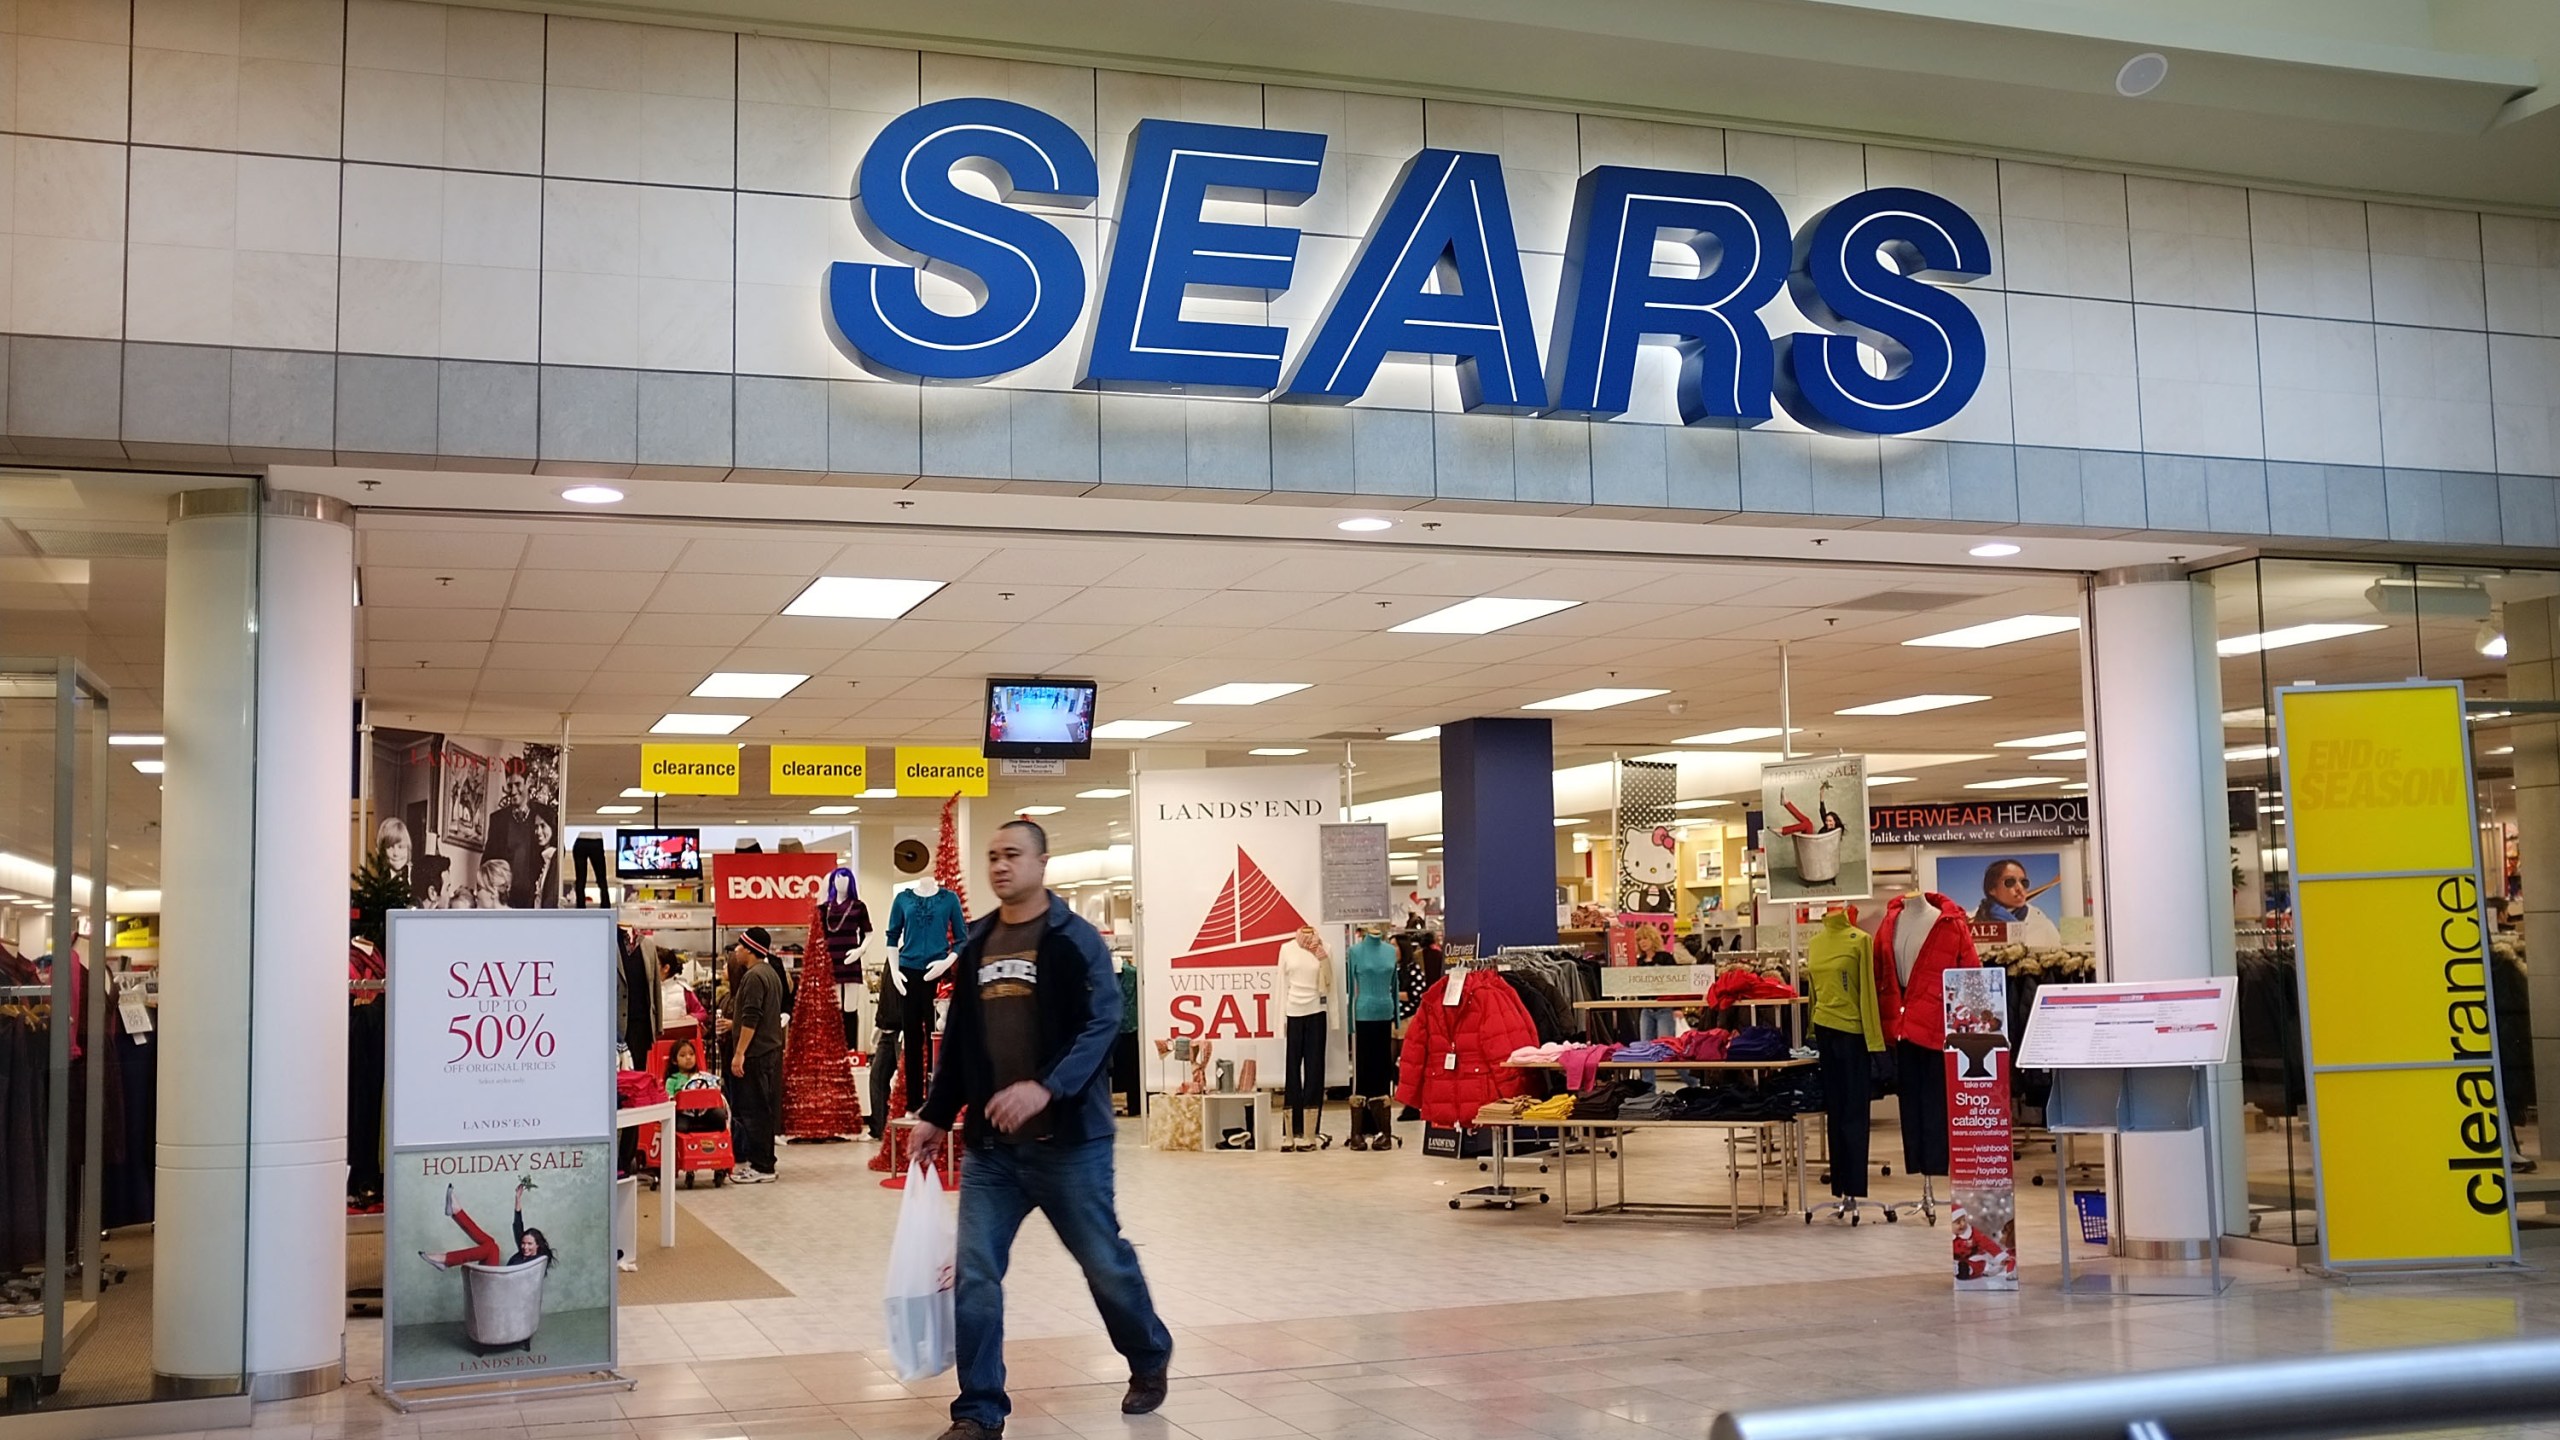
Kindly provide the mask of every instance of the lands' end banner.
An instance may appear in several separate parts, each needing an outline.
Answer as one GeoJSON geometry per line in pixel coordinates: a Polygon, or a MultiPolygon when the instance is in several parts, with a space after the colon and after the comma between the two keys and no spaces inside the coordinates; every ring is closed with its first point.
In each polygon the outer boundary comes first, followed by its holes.
{"type": "MultiPolygon", "coordinates": [[[[1277,1081],[1283,1060],[1283,998],[1278,977],[1278,953],[1303,925],[1314,925],[1338,971],[1333,994],[1340,996],[1341,927],[1321,923],[1323,827],[1336,816],[1341,777],[1331,766],[1140,772],[1135,800],[1142,1012],[1139,1027],[1143,1053],[1152,1058],[1155,1041],[1178,1038],[1209,1041],[1216,1060],[1257,1060],[1264,1078],[1277,1081]]],[[[1188,1077],[1186,1071],[1166,1070],[1167,1085],[1188,1077]]]]}
{"type": "Polygon", "coordinates": [[[2276,693],[2293,868],[2323,1262],[2338,1267],[2388,1267],[2515,1259],[2517,1246],[2499,1081],[2469,748],[2458,683],[2413,682],[2393,685],[2286,687],[2276,693]]]}

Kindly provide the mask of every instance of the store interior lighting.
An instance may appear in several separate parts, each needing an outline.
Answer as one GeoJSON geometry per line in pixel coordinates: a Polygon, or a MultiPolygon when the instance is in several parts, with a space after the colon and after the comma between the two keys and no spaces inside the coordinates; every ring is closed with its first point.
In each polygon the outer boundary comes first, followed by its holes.
{"type": "Polygon", "coordinates": [[[1589,823],[1588,817],[1560,817],[1553,821],[1556,828],[1565,828],[1575,825],[1589,823]]]}
{"type": "Polygon", "coordinates": [[[1041,817],[1062,813],[1066,807],[1058,805],[1029,805],[1016,808],[1015,814],[1026,817],[1041,817]]]}
{"type": "Polygon", "coordinates": [[[624,492],[612,486],[589,483],[569,486],[560,491],[561,498],[572,503],[584,505],[601,505],[617,503],[624,499],[624,492]]]}
{"type": "Polygon", "coordinates": [[[643,813],[643,807],[636,805],[604,805],[597,807],[596,813],[601,816],[625,816],[643,813]]]}
{"type": "Polygon", "coordinates": [[[1439,736],[1441,727],[1434,725],[1385,737],[1389,742],[1419,742],[1435,739],[1439,736]]]}
{"type": "Polygon", "coordinates": [[[1736,802],[1725,799],[1688,799],[1674,801],[1669,808],[1676,810],[1684,810],[1731,806],[1736,802]]]}
{"type": "Polygon", "coordinates": [[[162,747],[165,743],[165,736],[158,734],[110,734],[109,741],[110,746],[127,747],[162,747]]]}
{"type": "Polygon", "coordinates": [[[805,674],[766,672],[714,672],[690,692],[693,698],[775,699],[784,698],[810,678],[805,674]]]}
{"type": "Polygon", "coordinates": [[[1981,649],[2076,631],[2081,624],[2077,617],[2046,615],[2021,615],[1902,641],[1908,647],[1981,649]]]}
{"type": "MultiPolygon", "coordinates": [[[[1777,737],[1782,733],[1780,727],[1745,726],[1726,729],[1677,739],[1670,743],[1678,745],[1724,745],[1753,742],[1777,737]]],[[[1802,727],[1793,727],[1788,733],[1802,733],[1802,727]]]]}
{"type": "Polygon", "coordinates": [[[2376,631],[2385,628],[2378,623],[2304,623],[2303,624],[2223,639],[2216,644],[2217,654],[2223,657],[2241,656],[2376,631]]]}
{"type": "Polygon", "coordinates": [[[1128,797],[1132,793],[1128,788],[1104,787],[1077,792],[1077,798],[1099,800],[1118,799],[1128,797]]]}
{"type": "Polygon", "coordinates": [[[890,620],[900,618],[944,587],[943,581],[834,576],[822,576],[815,580],[781,611],[788,616],[890,620]]]}
{"type": "Polygon", "coordinates": [[[1250,755],[1261,757],[1291,757],[1304,755],[1308,753],[1307,747],[1258,747],[1248,751],[1250,755]]]}
{"type": "Polygon", "coordinates": [[[145,759],[132,762],[134,769],[141,773],[155,775],[165,773],[166,766],[165,761],[158,759],[145,759]]]}
{"type": "Polygon", "coordinates": [[[1091,732],[1092,738],[1100,740],[1146,740],[1186,727],[1191,722],[1175,720],[1124,719],[1106,722],[1095,726],[1091,732]]]}
{"type": "Polygon", "coordinates": [[[860,807],[852,804],[831,804],[814,807],[808,812],[814,816],[839,816],[857,813],[860,807]]]}
{"type": "Polygon", "coordinates": [[[1984,542],[1970,548],[1968,552],[1972,557],[1989,559],[2010,557],[2020,553],[2021,547],[2013,542],[1984,542]]]}
{"type": "Polygon", "coordinates": [[[2275,747],[2264,745],[2253,745],[2226,749],[2223,756],[2227,762],[2242,762],[2263,760],[2274,757],[2278,752],[2275,747]]]}
{"type": "Polygon", "coordinates": [[[2045,776],[2018,776],[1968,783],[1963,787],[1969,790],[2004,790],[2054,784],[2054,778],[2045,776]]]}
{"type": "Polygon", "coordinates": [[[1524,710],[1591,711],[1669,694],[1667,689],[1645,688],[1598,687],[1523,705],[1524,710]]]}
{"type": "Polygon", "coordinates": [[[1866,787],[1870,789],[1913,783],[1916,777],[1894,775],[1870,775],[1866,781],[1866,787]]]}
{"type": "Polygon", "coordinates": [[[2082,744],[2086,740],[2085,732],[2076,730],[1995,742],[1995,749],[2034,749],[2082,744]]]}
{"type": "Polygon", "coordinates": [[[1394,521],[1382,517],[1370,516],[1356,516],[1337,521],[1336,528],[1341,531],[1355,533],[1372,533],[1381,532],[1393,527],[1394,521]]]}
{"type": "Polygon", "coordinates": [[[1307,682],[1229,682],[1177,699],[1174,703],[1180,705],[1219,706],[1245,706],[1256,705],[1310,688],[1307,682]]]}
{"type": "Polygon", "coordinates": [[[1407,633],[1478,635],[1491,633],[1579,606],[1580,601],[1488,596],[1467,600],[1390,627],[1391,632],[1407,633]]]}
{"type": "Polygon", "coordinates": [[[894,787],[880,787],[874,786],[857,793],[856,799],[889,799],[896,798],[898,793],[894,787]]]}
{"type": "Polygon", "coordinates": [[[2054,751],[2033,753],[2029,758],[2041,762],[2063,762],[2084,760],[2088,754],[2086,747],[2073,747],[2054,751]]]}
{"type": "Polygon", "coordinates": [[[656,792],[637,787],[627,787],[619,792],[621,798],[632,799],[649,799],[662,798],[663,792],[656,792]]]}
{"type": "Polygon", "coordinates": [[[651,728],[651,733],[662,734],[722,736],[732,733],[751,717],[744,715],[709,713],[673,712],[662,716],[651,728]]]}
{"type": "Polygon", "coordinates": [[[1895,717],[1986,701],[1993,697],[1985,695],[1926,693],[1837,710],[1833,714],[1846,717],[1865,716],[1895,717]]]}

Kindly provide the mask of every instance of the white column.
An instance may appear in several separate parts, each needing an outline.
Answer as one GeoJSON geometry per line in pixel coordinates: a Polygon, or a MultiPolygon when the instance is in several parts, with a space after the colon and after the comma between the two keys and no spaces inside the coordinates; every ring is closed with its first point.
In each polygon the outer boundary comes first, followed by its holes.
{"type": "Polygon", "coordinates": [[[279,492],[264,497],[253,545],[243,491],[204,491],[178,497],[170,534],[163,864],[164,953],[158,1270],[155,1276],[154,1367],[180,1390],[246,1369],[262,1399],[336,1386],[342,1374],[344,1315],[346,821],[351,751],[353,537],[344,504],[322,497],[279,492]],[[238,1074],[246,1051],[246,1089],[203,1084],[206,1074],[238,1074]],[[241,661],[255,593],[255,668],[241,661]]]}
{"type": "MultiPolygon", "coordinates": [[[[2182,979],[2235,974],[2219,682],[2210,591],[2167,566],[2100,574],[2090,593],[2086,633],[2090,676],[2094,841],[2099,870],[2104,975],[2119,982],[2182,979]]],[[[2133,1252],[2175,1252],[2211,1236],[2202,1134],[2124,1135],[2114,1184],[2118,1234],[2133,1252]]],[[[2226,1218],[2242,1217],[2236,1067],[2223,1067],[2215,1091],[2226,1218]]]]}

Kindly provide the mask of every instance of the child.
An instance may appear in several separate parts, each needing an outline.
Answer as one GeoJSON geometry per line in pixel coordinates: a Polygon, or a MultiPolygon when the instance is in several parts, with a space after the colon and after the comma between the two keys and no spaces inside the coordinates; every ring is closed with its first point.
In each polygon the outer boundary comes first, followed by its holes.
{"type": "Polygon", "coordinates": [[[678,1041],[670,1055],[666,1083],[667,1093],[671,1099],[695,1079],[702,1069],[697,1042],[691,1038],[678,1041]]]}

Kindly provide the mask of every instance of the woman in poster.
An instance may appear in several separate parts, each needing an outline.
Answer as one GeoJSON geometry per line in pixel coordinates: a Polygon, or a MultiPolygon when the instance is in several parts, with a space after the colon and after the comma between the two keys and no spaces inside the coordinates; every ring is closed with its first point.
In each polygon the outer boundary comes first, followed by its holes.
{"type": "Polygon", "coordinates": [[[2015,857],[1993,861],[1983,873],[1983,898],[1973,917],[1976,921],[2008,923],[2012,941],[2037,949],[2060,947],[2062,941],[2055,920],[2032,903],[2036,896],[2052,888],[2056,881],[2031,889],[2027,866],[2015,857]]]}
{"type": "Polygon", "coordinates": [[[445,1213],[474,1241],[473,1245],[441,1254],[420,1250],[419,1257],[440,1271],[459,1265],[514,1266],[549,1260],[553,1252],[541,1229],[526,1226],[523,1213],[525,1192],[537,1187],[529,1176],[520,1178],[515,1190],[512,1226],[515,1245],[512,1253],[503,1252],[497,1242],[458,1205],[453,1185],[446,1186],[445,1213]]]}

